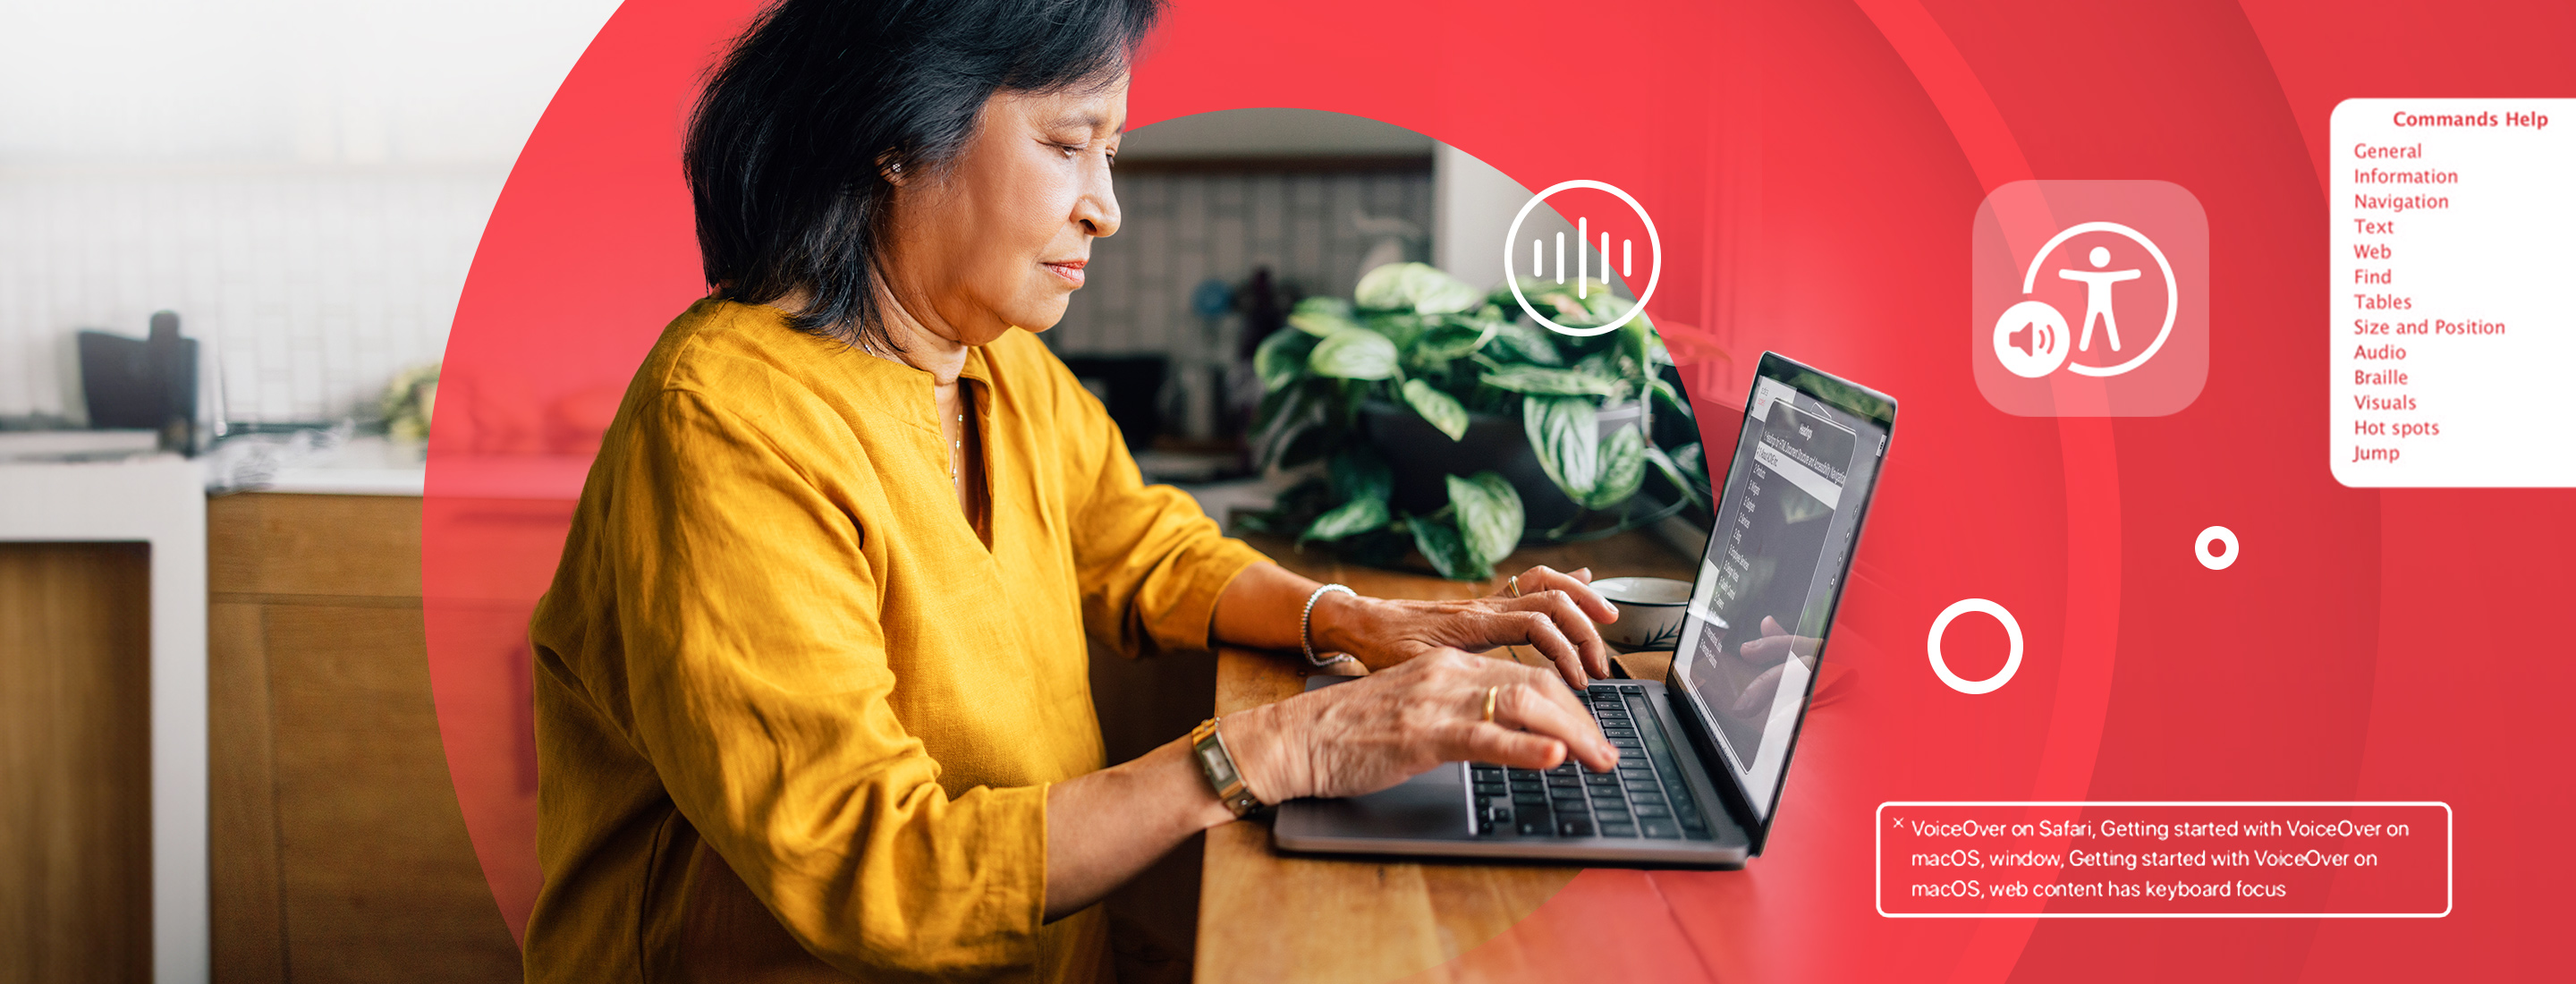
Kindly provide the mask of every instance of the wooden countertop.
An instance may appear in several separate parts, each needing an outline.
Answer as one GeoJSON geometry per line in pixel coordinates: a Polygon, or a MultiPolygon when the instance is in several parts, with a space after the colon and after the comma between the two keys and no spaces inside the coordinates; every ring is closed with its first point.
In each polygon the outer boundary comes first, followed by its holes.
{"type": "MultiPolygon", "coordinates": [[[[1207,835],[1195,969],[1200,982],[1307,980],[1380,983],[1419,974],[1442,982],[1480,979],[1480,973],[1451,962],[1525,918],[1582,871],[1575,866],[1433,863],[1288,857],[1273,852],[1266,819],[1217,827],[1207,835]]],[[[1523,549],[1495,569],[1508,575],[1542,563],[1565,571],[1590,566],[1597,577],[1635,575],[1691,578],[1691,559],[1644,533],[1631,533],[1599,542],[1523,549]]],[[[1321,550],[1298,554],[1285,540],[1254,537],[1251,541],[1285,566],[1315,579],[1346,584],[1365,595],[1432,599],[1477,597],[1499,590],[1499,583],[1453,582],[1433,576],[1343,565],[1321,550]]],[[[1229,648],[1219,651],[1215,703],[1219,715],[1302,693],[1308,669],[1300,657],[1229,648]]],[[[1632,675],[1660,677],[1665,659],[1651,653],[1622,658],[1632,675]]],[[[1490,654],[1539,665],[1546,662],[1532,650],[1514,646],[1490,654]]]]}

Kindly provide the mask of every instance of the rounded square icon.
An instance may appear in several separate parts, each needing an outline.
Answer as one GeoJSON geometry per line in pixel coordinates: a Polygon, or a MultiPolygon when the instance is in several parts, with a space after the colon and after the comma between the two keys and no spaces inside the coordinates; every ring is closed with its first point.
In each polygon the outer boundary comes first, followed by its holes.
{"type": "Polygon", "coordinates": [[[2208,360],[2206,216],[2193,194],[2171,182],[2140,180],[2027,180],[2004,185],[1987,196],[1975,216],[1972,239],[1971,363],[1979,390],[1996,409],[2019,416],[2164,416],[2189,407],[2204,386],[2208,360]]]}

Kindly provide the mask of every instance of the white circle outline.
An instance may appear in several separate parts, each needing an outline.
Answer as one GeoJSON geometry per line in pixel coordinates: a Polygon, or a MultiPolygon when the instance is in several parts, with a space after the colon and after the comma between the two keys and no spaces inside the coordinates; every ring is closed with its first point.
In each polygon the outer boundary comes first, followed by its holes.
{"type": "Polygon", "coordinates": [[[2225,570],[2233,564],[2242,553],[2236,535],[2228,527],[2221,525],[2212,525],[2200,532],[2194,543],[2194,554],[2202,566],[2213,571],[2225,570]],[[2214,556],[2209,553],[2207,547],[2213,540],[2225,543],[2228,550],[2222,555],[2214,556]]]}
{"type": "Polygon", "coordinates": [[[2004,607],[1993,601],[1980,598],[1969,598],[1953,603],[1934,620],[1927,638],[1927,653],[1933,670],[1946,685],[1963,694],[1978,695],[1993,692],[2007,683],[2016,675],[2024,654],[2024,639],[2016,620],[2004,607]],[[1982,681],[1967,681],[1947,668],[1941,649],[1941,640],[1947,628],[1958,616],[1972,612],[1983,613],[1995,617],[2007,632],[2009,643],[2008,657],[2003,668],[1994,676],[1982,681]]]}
{"type": "Polygon", "coordinates": [[[2014,375],[2029,379],[2043,378],[2066,365],[2068,347],[2063,344],[2064,336],[2069,329],[2061,312],[2045,302],[2033,299],[2019,302],[2007,309],[1997,322],[1993,342],[1998,363],[2014,375]],[[2056,354],[2045,369],[2035,374],[2024,372],[2018,368],[2003,354],[2007,347],[2002,337],[2008,333],[2007,327],[2016,321],[2015,314],[2033,308],[2045,309],[2053,322],[2057,344],[2052,348],[2056,354]]]}
{"type": "Polygon", "coordinates": [[[2059,244],[2072,236],[2089,231],[2107,231],[2123,235],[2144,246],[2158,264],[2168,287],[2168,308],[2159,335],[2149,347],[2125,362],[2109,367],[2089,366],[2070,362],[2063,366],[2066,370],[2087,376],[2106,377],[2121,375],[2136,368],[2155,355],[2168,338],[2179,313],[2179,287],[2169,263],[2160,249],[2148,238],[2127,226],[2114,222],[2090,221],[2068,227],[2051,238],[2036,255],[2025,276],[2024,291],[2026,295],[2033,292],[2039,267],[2059,244]]]}
{"type": "Polygon", "coordinates": [[[1503,256],[1507,283],[1523,311],[1553,331],[1574,337],[1590,337],[1618,329],[1637,316],[1654,293],[1660,278],[1660,239],[1651,218],[1636,199],[1623,190],[1604,182],[1576,178],[1553,185],[1536,194],[1519,210],[1507,232],[1503,246],[1503,256]],[[1608,192],[1626,203],[1644,223],[1649,236],[1651,259],[1649,281],[1629,311],[1614,321],[1586,329],[1578,329],[1563,325],[1538,312],[1527,300],[1513,271],[1518,232],[1527,216],[1539,204],[1559,192],[1576,188],[1589,188],[1608,192]]]}

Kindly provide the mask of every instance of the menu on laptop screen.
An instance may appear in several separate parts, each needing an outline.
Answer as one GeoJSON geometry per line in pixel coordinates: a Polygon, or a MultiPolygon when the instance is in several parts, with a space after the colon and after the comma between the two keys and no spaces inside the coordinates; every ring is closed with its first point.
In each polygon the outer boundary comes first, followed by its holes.
{"type": "Polygon", "coordinates": [[[1759,371],[1670,675],[1709,725],[1759,822],[1768,821],[1862,518],[1889,437],[1892,403],[1773,356],[1766,356],[1759,371]]]}

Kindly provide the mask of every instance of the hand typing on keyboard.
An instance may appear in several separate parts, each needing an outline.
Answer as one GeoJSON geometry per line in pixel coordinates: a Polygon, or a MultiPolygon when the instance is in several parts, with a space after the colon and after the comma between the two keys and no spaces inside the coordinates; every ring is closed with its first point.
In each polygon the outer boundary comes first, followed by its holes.
{"type": "Polygon", "coordinates": [[[1267,803],[1309,796],[1343,798],[1382,790],[1445,762],[1492,762],[1526,769],[1587,768],[1606,775],[1621,762],[1621,752],[1588,712],[1585,700],[1548,670],[1446,648],[1371,675],[1226,717],[1227,739],[1251,792],[1267,803]],[[1494,720],[1482,716],[1489,689],[1494,693],[1494,720]]]}
{"type": "Polygon", "coordinates": [[[1610,652],[1596,625],[1617,620],[1618,609],[1591,587],[1592,571],[1559,572],[1542,564],[1513,576],[1502,589],[1484,598],[1436,600],[1380,599],[1337,594],[1319,599],[1311,615],[1317,649],[1348,652],[1373,669],[1383,670],[1422,654],[1450,649],[1479,653],[1507,645],[1528,645],[1555,665],[1568,684],[1578,687],[1611,676],[1610,652]]]}
{"type": "Polygon", "coordinates": [[[1632,686],[1597,684],[1585,691],[1584,702],[1608,740],[1623,753],[1614,772],[1582,773],[1568,764],[1542,770],[1479,762],[1470,767],[1479,835],[1678,839],[1708,840],[1710,829],[1679,772],[1666,737],[1646,707],[1642,689],[1632,686]]]}

